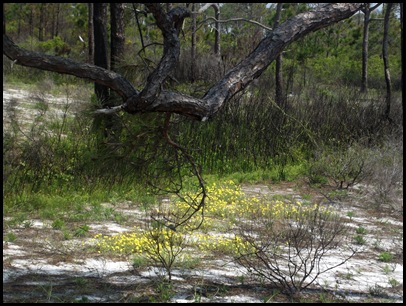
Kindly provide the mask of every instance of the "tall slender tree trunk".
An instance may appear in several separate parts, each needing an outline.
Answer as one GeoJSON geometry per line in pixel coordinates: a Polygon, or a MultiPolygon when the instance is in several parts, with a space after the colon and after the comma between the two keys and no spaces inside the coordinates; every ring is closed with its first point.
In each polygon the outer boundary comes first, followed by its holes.
{"type": "Polygon", "coordinates": [[[389,68],[388,51],[389,24],[390,18],[390,14],[393,4],[394,3],[387,3],[386,6],[386,10],[384,20],[384,32],[382,52],[383,59],[384,65],[384,70],[386,86],[386,100],[385,98],[386,105],[384,115],[384,119],[390,121],[391,96],[391,81],[389,68]]]}
{"type": "Polygon", "coordinates": [[[362,72],[361,87],[360,91],[366,93],[368,89],[367,76],[368,78],[368,52],[369,32],[370,10],[370,4],[366,2],[366,6],[364,12],[364,23],[363,36],[362,57],[362,72]]]}
{"type": "Polygon", "coordinates": [[[194,83],[195,81],[196,73],[195,69],[196,63],[196,5],[194,2],[192,5],[192,32],[191,51],[191,67],[190,65],[191,73],[191,83],[194,83]]]}
{"type": "MultiPolygon", "coordinates": [[[[94,42],[94,64],[104,68],[109,69],[108,60],[108,40],[106,27],[107,19],[107,3],[93,3],[93,10],[94,42]]],[[[103,135],[104,141],[108,141],[111,135],[111,116],[108,115],[104,116],[99,116],[94,119],[94,126],[96,127],[96,131],[102,131],[103,135]]],[[[109,108],[110,101],[109,88],[101,84],[95,83],[95,94],[102,107],[109,108]]]]}
{"type": "MultiPolygon", "coordinates": [[[[110,70],[111,70],[121,74],[120,63],[124,55],[125,37],[124,31],[125,29],[124,22],[124,3],[110,3],[111,32],[111,57],[110,70]]],[[[119,117],[114,114],[109,117],[111,118],[106,118],[106,129],[111,141],[118,142],[121,131],[121,121],[119,117]]],[[[121,104],[121,99],[119,95],[113,91],[111,91],[109,99],[109,106],[113,107],[121,104]]]]}
{"type": "Polygon", "coordinates": [[[38,29],[39,29],[38,35],[38,39],[39,41],[43,41],[44,39],[44,31],[45,13],[45,3],[41,3],[40,8],[39,25],[38,29]]]}
{"type": "MultiPolygon", "coordinates": [[[[94,25],[94,64],[103,68],[108,69],[108,46],[106,26],[107,10],[107,3],[93,3],[94,11],[94,19],[93,17],[94,25]]],[[[95,92],[99,101],[101,101],[103,107],[107,102],[109,94],[109,91],[107,87],[96,83],[95,86],[95,92]]]]}
{"type": "Polygon", "coordinates": [[[214,49],[215,59],[217,63],[218,75],[220,76],[222,73],[221,55],[220,48],[220,36],[221,28],[220,30],[221,24],[217,21],[220,20],[220,8],[218,4],[213,4],[213,7],[215,11],[215,20],[216,18],[215,27],[215,34],[214,49]]]}
{"type": "MultiPolygon", "coordinates": [[[[17,37],[19,38],[21,33],[21,24],[22,18],[19,18],[18,21],[17,33],[17,37]]],[[[20,15],[24,4],[20,4],[20,14],[19,12],[18,16],[22,16],[20,15]]],[[[4,21],[4,18],[3,19],[4,21]]]]}
{"type": "Polygon", "coordinates": [[[57,5],[56,10],[56,18],[54,32],[54,36],[60,35],[59,34],[59,27],[60,19],[59,21],[60,17],[60,3],[55,4],[57,5]]]}
{"type": "MultiPolygon", "coordinates": [[[[283,83],[282,62],[282,52],[277,56],[276,61],[275,82],[275,100],[278,105],[283,109],[284,107],[285,101],[283,93],[283,83]]],[[[278,3],[277,6],[276,11],[276,15],[274,24],[274,28],[275,28],[279,25],[281,14],[283,3],[278,3]]]]}
{"type": "Polygon", "coordinates": [[[124,3],[110,3],[111,17],[111,62],[110,66],[112,71],[119,72],[119,63],[124,54],[124,45],[125,41],[124,26],[124,3]]]}
{"type": "Polygon", "coordinates": [[[91,64],[95,63],[94,62],[94,22],[93,24],[94,16],[94,8],[93,3],[88,3],[88,62],[91,64]]]}
{"type": "Polygon", "coordinates": [[[220,19],[220,7],[216,4],[214,4],[213,7],[215,11],[215,20],[216,18],[215,27],[215,37],[214,48],[214,52],[217,58],[220,58],[220,22],[217,21],[220,19]]]}
{"type": "Polygon", "coordinates": [[[29,17],[29,22],[28,20],[29,26],[29,31],[30,37],[33,37],[34,30],[33,15],[33,8],[32,4],[29,4],[30,8],[29,17]]]}

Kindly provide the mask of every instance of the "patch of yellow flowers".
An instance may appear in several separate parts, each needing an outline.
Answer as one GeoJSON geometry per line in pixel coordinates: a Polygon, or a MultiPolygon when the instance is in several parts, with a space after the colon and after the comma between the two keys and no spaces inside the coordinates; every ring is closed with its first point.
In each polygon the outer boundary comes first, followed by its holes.
{"type": "Polygon", "coordinates": [[[110,251],[114,253],[126,255],[139,253],[150,254],[157,254],[164,253],[171,250],[176,253],[184,242],[184,236],[183,234],[164,227],[156,229],[152,229],[147,231],[137,231],[109,236],[98,234],[93,237],[96,242],[96,245],[99,251],[110,251]]]}
{"type": "MultiPolygon", "coordinates": [[[[237,235],[224,234],[218,233],[218,229],[212,228],[213,232],[203,233],[194,232],[190,233],[182,233],[182,231],[174,231],[165,227],[151,230],[137,231],[109,236],[99,234],[94,237],[98,251],[110,251],[117,254],[144,254],[156,261],[160,258],[178,254],[185,249],[185,242],[190,242],[191,246],[205,252],[236,254],[243,251],[247,253],[255,250],[244,239],[237,235]]],[[[228,221],[232,227],[242,220],[259,220],[263,218],[274,220],[295,220],[311,215],[316,211],[320,213],[329,214],[333,212],[317,205],[305,205],[299,202],[292,203],[255,197],[256,196],[247,197],[238,185],[232,181],[228,181],[221,185],[214,183],[207,187],[208,197],[205,206],[205,215],[206,223],[217,224],[212,220],[228,221]]],[[[178,210],[184,210],[189,208],[188,204],[180,201],[175,201],[173,209],[178,210]]]]}

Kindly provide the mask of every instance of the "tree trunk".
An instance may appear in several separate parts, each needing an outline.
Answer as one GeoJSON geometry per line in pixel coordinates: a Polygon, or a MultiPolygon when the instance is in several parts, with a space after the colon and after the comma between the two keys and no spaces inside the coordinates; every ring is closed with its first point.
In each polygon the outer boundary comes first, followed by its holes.
{"type": "Polygon", "coordinates": [[[384,32],[382,52],[383,59],[384,65],[384,70],[386,86],[386,96],[385,103],[386,101],[386,106],[384,114],[384,119],[390,121],[391,94],[391,81],[389,68],[388,51],[388,44],[389,28],[390,14],[393,4],[394,3],[387,3],[386,6],[386,10],[384,20],[384,32]]]}
{"type": "Polygon", "coordinates": [[[215,11],[215,20],[216,18],[215,27],[215,36],[214,49],[214,53],[219,60],[220,56],[220,22],[217,21],[220,19],[220,7],[216,4],[214,4],[213,7],[215,11]]]}
{"type": "Polygon", "coordinates": [[[119,64],[124,54],[125,35],[124,32],[125,27],[124,24],[124,3],[110,3],[111,15],[111,62],[110,66],[112,71],[119,72],[119,64]]]}
{"type": "Polygon", "coordinates": [[[364,14],[364,22],[363,35],[362,56],[362,72],[361,87],[360,91],[366,93],[368,89],[367,77],[368,75],[368,52],[369,32],[370,10],[370,3],[366,3],[365,5],[366,5],[365,9],[363,10],[364,14]]]}
{"type": "Polygon", "coordinates": [[[60,19],[60,3],[57,3],[56,21],[55,30],[55,35],[59,35],[59,31],[60,19]]]}
{"type": "MultiPolygon", "coordinates": [[[[103,68],[108,69],[108,46],[106,26],[107,10],[107,4],[103,3],[93,3],[94,11],[94,16],[93,20],[94,26],[94,63],[95,65],[103,68]]],[[[103,85],[104,84],[95,83],[95,92],[98,99],[101,102],[102,106],[108,106],[109,88],[103,85]]]]}
{"type": "Polygon", "coordinates": [[[33,37],[34,30],[33,15],[33,8],[32,4],[28,4],[30,5],[29,18],[29,29],[30,37],[33,37]]]}
{"type": "Polygon", "coordinates": [[[368,58],[369,32],[369,23],[371,20],[370,16],[371,12],[381,5],[380,3],[376,4],[372,7],[371,8],[370,3],[365,3],[365,7],[361,10],[364,14],[363,40],[362,55],[362,73],[361,86],[360,91],[366,93],[368,90],[368,58]]]}
{"type": "Polygon", "coordinates": [[[190,73],[191,73],[190,77],[191,83],[195,83],[196,73],[196,46],[196,5],[194,2],[192,5],[192,29],[191,48],[191,54],[190,73]]]}
{"type": "Polygon", "coordinates": [[[39,41],[43,41],[44,39],[44,33],[45,11],[45,3],[41,3],[40,8],[40,10],[39,15],[40,13],[39,20],[39,25],[38,29],[39,29],[38,35],[38,39],[39,41]]]}
{"type": "Polygon", "coordinates": [[[91,64],[95,63],[94,62],[94,22],[93,24],[94,16],[94,8],[93,3],[88,3],[88,62],[91,64]]]}
{"type": "MultiPolygon", "coordinates": [[[[124,3],[110,3],[111,29],[111,61],[110,68],[111,70],[119,73],[121,69],[120,68],[120,61],[124,55],[125,38],[124,13],[124,3]]],[[[110,141],[118,142],[119,137],[121,133],[121,121],[117,115],[113,114],[106,118],[106,130],[110,137],[110,141]]],[[[110,94],[108,106],[112,107],[121,104],[120,97],[113,90],[110,94]]]]}
{"type": "MultiPolygon", "coordinates": [[[[284,105],[283,84],[282,63],[282,51],[276,58],[276,62],[275,81],[275,100],[278,105],[283,109],[284,109],[284,105]]],[[[276,11],[276,15],[274,25],[274,29],[278,27],[280,20],[283,3],[278,3],[277,6],[276,11]]]]}

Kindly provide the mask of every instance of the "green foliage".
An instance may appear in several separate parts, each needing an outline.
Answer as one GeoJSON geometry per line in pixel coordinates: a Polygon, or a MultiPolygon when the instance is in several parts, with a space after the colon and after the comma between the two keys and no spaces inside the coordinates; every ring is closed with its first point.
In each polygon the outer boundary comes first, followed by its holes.
{"type": "Polygon", "coordinates": [[[365,245],[366,243],[366,241],[364,237],[360,235],[356,235],[355,237],[354,235],[354,240],[356,244],[361,245],[365,245]]]}
{"type": "Polygon", "coordinates": [[[53,55],[64,48],[66,45],[60,36],[56,36],[46,41],[40,42],[38,43],[38,47],[41,52],[53,55]]]}
{"type": "Polygon", "coordinates": [[[358,183],[361,179],[367,175],[365,168],[365,163],[367,159],[368,150],[363,149],[356,145],[343,150],[339,148],[333,149],[327,149],[317,156],[310,165],[308,172],[310,182],[314,182],[319,177],[327,177],[333,181],[338,189],[348,189],[348,187],[358,183]]]}
{"type": "Polygon", "coordinates": [[[60,230],[65,227],[65,223],[64,221],[60,219],[57,219],[53,221],[52,224],[52,228],[55,229],[60,230]]]}
{"type": "Polygon", "coordinates": [[[393,260],[393,254],[389,252],[385,251],[385,252],[380,253],[378,259],[380,261],[385,262],[389,262],[393,260]]]}
{"type": "Polygon", "coordinates": [[[360,235],[364,235],[368,232],[367,231],[364,227],[360,226],[356,229],[356,233],[360,235]]]}
{"type": "Polygon", "coordinates": [[[3,239],[8,242],[14,242],[17,238],[16,234],[11,232],[9,233],[7,233],[3,239]]]}
{"type": "Polygon", "coordinates": [[[83,225],[79,226],[79,227],[75,229],[74,234],[75,237],[82,237],[86,236],[86,235],[88,232],[90,228],[88,225],[83,225]]]}

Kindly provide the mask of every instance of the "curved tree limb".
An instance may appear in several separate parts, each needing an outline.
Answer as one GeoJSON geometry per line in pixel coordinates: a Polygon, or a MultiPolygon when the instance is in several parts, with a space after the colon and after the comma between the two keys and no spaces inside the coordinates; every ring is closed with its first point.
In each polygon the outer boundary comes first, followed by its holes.
{"type": "Polygon", "coordinates": [[[202,98],[198,98],[175,92],[162,91],[162,85],[165,79],[174,68],[179,58],[180,46],[178,35],[184,19],[190,16],[190,11],[184,7],[176,7],[167,13],[159,4],[145,4],[154,16],[164,38],[164,53],[158,66],[149,76],[145,88],[140,92],[133,87],[130,82],[120,75],[93,65],[79,63],[69,59],[46,55],[21,49],[12,42],[7,36],[3,34],[3,53],[12,60],[17,60],[17,64],[55,72],[74,75],[78,77],[85,78],[109,87],[120,95],[124,102],[117,110],[123,110],[129,113],[152,112],[172,112],[192,117],[199,120],[205,120],[211,117],[234,95],[245,88],[256,78],[260,76],[263,72],[289,44],[299,39],[309,33],[328,26],[350,17],[363,7],[363,3],[332,3],[319,7],[312,11],[299,14],[282,23],[265,37],[251,54],[232,69],[220,80],[210,88],[202,98]]]}
{"type": "Polygon", "coordinates": [[[77,77],[88,79],[111,88],[116,91],[119,95],[125,99],[138,94],[138,92],[129,81],[119,74],[109,70],[90,64],[77,62],[73,60],[61,57],[48,55],[23,49],[14,44],[8,37],[9,36],[3,34],[3,54],[12,60],[17,64],[29,67],[66,74],[73,75],[77,77]]]}

